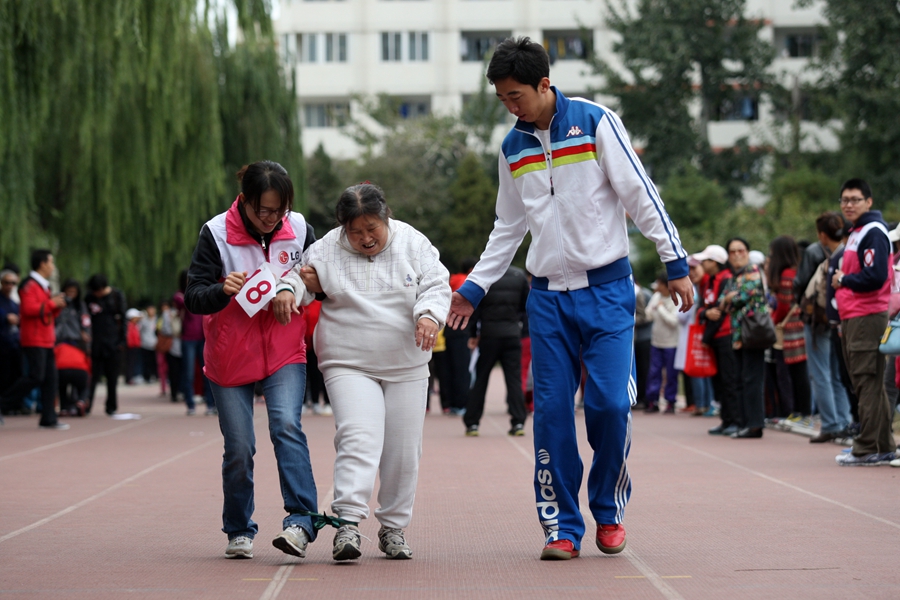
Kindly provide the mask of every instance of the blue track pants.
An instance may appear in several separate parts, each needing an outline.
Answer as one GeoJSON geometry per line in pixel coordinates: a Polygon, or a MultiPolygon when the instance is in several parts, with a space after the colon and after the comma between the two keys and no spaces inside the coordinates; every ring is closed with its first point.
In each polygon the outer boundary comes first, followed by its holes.
{"type": "Polygon", "coordinates": [[[626,465],[631,439],[631,407],[636,397],[636,380],[633,345],[635,295],[632,276],[569,292],[531,290],[527,306],[532,345],[534,388],[534,407],[535,489],[538,515],[548,543],[560,539],[571,540],[578,550],[585,531],[578,498],[583,476],[583,465],[578,451],[575,425],[574,398],[581,376],[581,358],[586,366],[587,378],[584,395],[584,410],[588,439],[594,453],[588,478],[589,507],[597,524],[620,524],[632,489],[626,465]]]}

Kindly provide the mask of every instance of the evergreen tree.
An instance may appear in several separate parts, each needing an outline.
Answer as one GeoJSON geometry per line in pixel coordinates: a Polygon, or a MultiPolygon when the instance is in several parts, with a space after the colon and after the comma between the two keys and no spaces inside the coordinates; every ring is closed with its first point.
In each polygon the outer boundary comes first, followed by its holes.
{"type": "Polygon", "coordinates": [[[336,171],[334,163],[320,142],[313,155],[307,161],[308,184],[309,188],[306,219],[313,225],[318,238],[335,227],[335,208],[341,193],[347,186],[343,185],[336,171]]]}
{"type": "Polygon", "coordinates": [[[840,138],[842,146],[839,165],[841,178],[864,177],[872,186],[876,202],[883,207],[887,201],[900,202],[900,121],[897,117],[900,112],[900,6],[894,1],[882,0],[865,3],[864,10],[859,0],[799,0],[802,6],[819,4],[828,23],[821,30],[820,59],[814,64],[822,70],[816,101],[827,105],[831,110],[818,114],[823,119],[835,117],[841,120],[840,138]]]}
{"type": "Polygon", "coordinates": [[[441,221],[441,233],[442,243],[440,247],[442,262],[454,273],[463,259],[469,257],[478,257],[484,249],[494,223],[497,189],[483,168],[480,159],[473,153],[469,153],[460,162],[455,179],[449,188],[451,204],[448,212],[441,221]]]}
{"type": "Polygon", "coordinates": [[[745,17],[745,0],[639,0],[635,3],[622,0],[617,8],[607,0],[607,26],[619,36],[613,47],[624,68],[623,72],[594,56],[590,60],[595,72],[604,76],[606,82],[601,91],[617,98],[622,119],[637,140],[645,143],[644,160],[657,180],[662,181],[685,161],[697,160],[707,169],[729,171],[716,166],[707,135],[707,123],[723,118],[745,102],[758,102],[775,83],[767,70],[774,57],[774,49],[757,35],[763,23],[745,17]],[[698,116],[691,116],[694,105],[700,108],[698,116]],[[636,4],[636,13],[630,8],[636,4]]]}

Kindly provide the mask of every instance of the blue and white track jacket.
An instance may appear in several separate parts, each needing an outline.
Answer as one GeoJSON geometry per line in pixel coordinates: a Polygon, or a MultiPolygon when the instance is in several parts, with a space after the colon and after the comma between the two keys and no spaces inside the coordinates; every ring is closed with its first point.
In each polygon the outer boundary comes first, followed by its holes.
{"type": "Polygon", "coordinates": [[[556,97],[556,112],[550,123],[551,148],[545,149],[531,124],[519,120],[504,140],[499,158],[499,187],[494,228],[479,262],[459,292],[476,306],[492,284],[504,274],[526,233],[531,231],[532,241],[525,265],[534,277],[533,287],[555,291],[575,290],[621,278],[630,274],[626,212],[645,236],[653,241],[671,279],[688,276],[687,255],[656,188],[643,169],[619,117],[610,109],[580,98],[569,99],[553,87],[556,97]]]}

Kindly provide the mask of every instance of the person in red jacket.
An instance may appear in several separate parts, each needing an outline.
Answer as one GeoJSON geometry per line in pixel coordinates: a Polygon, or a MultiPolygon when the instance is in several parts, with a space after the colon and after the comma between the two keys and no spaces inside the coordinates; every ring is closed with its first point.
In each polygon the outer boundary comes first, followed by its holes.
{"type": "Polygon", "coordinates": [[[269,436],[273,444],[286,517],[272,545],[288,554],[305,558],[308,544],[317,538],[313,520],[318,501],[306,436],[300,423],[306,383],[305,319],[295,318],[288,327],[280,325],[267,303],[251,316],[238,300],[241,292],[249,304],[259,303],[274,286],[267,280],[252,281],[257,269],[269,269],[281,276],[299,263],[304,250],[315,241],[314,231],[301,214],[292,210],[294,188],[286,170],[276,162],[262,161],[243,167],[238,174],[241,192],[228,210],[214,217],[202,227],[187,276],[184,300],[186,311],[203,316],[205,374],[209,380],[224,441],[222,472],[224,499],[222,529],[229,541],[225,554],[227,558],[246,559],[253,557],[253,542],[259,527],[251,518],[254,511],[254,384],[261,382],[269,421],[269,436]]]}
{"type": "Polygon", "coordinates": [[[55,337],[55,319],[67,302],[63,293],[51,294],[49,280],[55,269],[53,255],[49,250],[39,249],[32,252],[31,263],[32,270],[19,287],[20,301],[20,342],[23,355],[27,363],[27,374],[18,379],[3,395],[0,406],[21,405],[21,400],[36,387],[40,387],[42,411],[39,427],[47,429],[67,430],[70,425],[58,421],[56,410],[57,376],[54,354],[55,337]]]}

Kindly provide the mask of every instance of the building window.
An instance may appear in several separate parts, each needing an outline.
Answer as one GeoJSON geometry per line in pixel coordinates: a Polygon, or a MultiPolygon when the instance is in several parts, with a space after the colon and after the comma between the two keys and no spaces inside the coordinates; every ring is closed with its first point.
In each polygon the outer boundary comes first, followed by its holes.
{"type": "Polygon", "coordinates": [[[280,45],[280,49],[282,60],[287,63],[294,63],[297,59],[297,51],[299,38],[299,34],[290,33],[281,36],[280,45]]]}
{"type": "Polygon", "coordinates": [[[578,30],[568,30],[564,31],[545,31],[543,35],[543,44],[549,55],[551,64],[558,60],[583,60],[590,54],[593,36],[593,32],[589,30],[582,31],[578,30]]]}
{"type": "Polygon", "coordinates": [[[306,128],[313,128],[338,127],[347,123],[349,119],[349,103],[317,103],[303,105],[303,123],[306,128]]]}
{"type": "Polygon", "coordinates": [[[382,32],[382,61],[389,62],[397,62],[401,61],[402,55],[402,34],[398,32],[382,32]]]}
{"type": "Polygon", "coordinates": [[[399,116],[403,118],[416,118],[429,115],[431,111],[429,97],[402,97],[396,99],[397,103],[397,108],[399,116]]]}
{"type": "Polygon", "coordinates": [[[309,63],[315,63],[318,59],[318,39],[319,35],[314,33],[305,33],[298,36],[299,37],[298,44],[300,49],[299,54],[299,58],[300,62],[309,63]]]}
{"type": "Polygon", "coordinates": [[[776,46],[779,50],[779,56],[783,58],[809,58],[816,55],[818,43],[818,35],[814,29],[776,29],[775,36],[775,40],[776,46]]]}
{"type": "Polygon", "coordinates": [[[492,51],[504,40],[512,36],[512,31],[465,31],[461,32],[460,47],[461,60],[465,62],[482,62],[487,54],[492,51]]]}
{"type": "Polygon", "coordinates": [[[325,33],[325,62],[347,62],[347,35],[343,33],[325,33]]]}
{"type": "Polygon", "coordinates": [[[429,57],[429,52],[428,45],[429,37],[427,32],[409,32],[408,38],[409,42],[409,61],[428,61],[429,57]]]}
{"type": "Polygon", "coordinates": [[[758,103],[757,99],[750,96],[740,96],[724,101],[719,105],[718,116],[720,121],[754,121],[758,120],[758,103]]]}
{"type": "Polygon", "coordinates": [[[784,49],[787,56],[795,58],[808,58],[813,56],[816,40],[815,35],[803,34],[794,34],[786,36],[784,49]]]}

